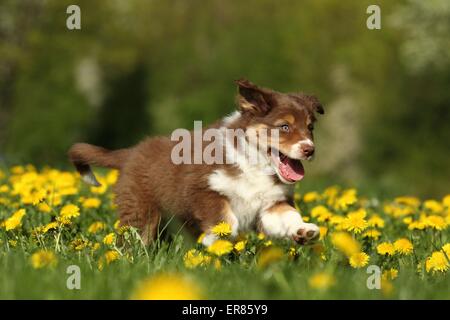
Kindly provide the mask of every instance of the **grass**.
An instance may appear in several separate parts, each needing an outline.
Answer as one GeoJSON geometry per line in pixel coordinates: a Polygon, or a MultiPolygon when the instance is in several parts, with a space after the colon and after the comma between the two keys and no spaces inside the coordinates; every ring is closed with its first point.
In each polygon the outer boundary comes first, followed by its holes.
{"type": "Polygon", "coordinates": [[[296,195],[296,202],[304,217],[322,227],[322,239],[314,246],[299,246],[287,240],[278,240],[254,233],[249,233],[236,240],[223,236],[226,245],[234,246],[237,241],[245,241],[245,248],[240,251],[228,248],[222,252],[206,249],[182,230],[175,220],[162,222],[160,228],[166,231],[151,246],[145,247],[134,228],[118,228],[111,189],[116,177],[113,171],[100,177],[105,188],[90,188],[80,183],[75,173],[52,170],[35,171],[33,167],[15,167],[0,174],[0,299],[120,299],[157,297],[167,298],[167,291],[175,297],[199,297],[211,299],[446,299],[450,296],[448,251],[443,246],[450,242],[449,224],[449,197],[433,201],[421,201],[412,197],[391,200],[367,199],[351,190],[331,188],[315,193],[296,195]],[[371,265],[379,266],[382,273],[393,268],[399,273],[397,277],[382,276],[380,289],[369,289],[367,267],[371,265]],[[399,239],[407,239],[412,246],[411,250],[399,247],[390,255],[380,255],[376,247],[383,242],[395,243],[399,239]],[[67,268],[70,264],[80,266],[81,288],[73,290],[67,289],[67,268]],[[351,267],[350,258],[358,252],[365,252],[370,260],[351,267]],[[367,230],[378,230],[378,239],[366,235],[367,230]],[[115,241],[104,241],[107,234],[114,234],[115,241]],[[336,239],[336,234],[345,235],[340,243],[336,239]],[[25,209],[25,215],[16,214],[20,209],[25,209]],[[101,228],[94,228],[96,222],[101,222],[101,228]],[[45,231],[44,226],[55,226],[45,231]]]}

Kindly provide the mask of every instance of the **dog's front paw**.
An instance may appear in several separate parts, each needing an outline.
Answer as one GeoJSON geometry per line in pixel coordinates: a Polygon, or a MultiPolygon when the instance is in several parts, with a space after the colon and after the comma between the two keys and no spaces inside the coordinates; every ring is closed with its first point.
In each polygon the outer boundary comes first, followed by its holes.
{"type": "Polygon", "coordinates": [[[297,231],[295,235],[293,235],[293,240],[302,245],[307,244],[309,244],[319,239],[320,233],[319,227],[314,224],[310,223],[303,223],[302,225],[297,231]]]}

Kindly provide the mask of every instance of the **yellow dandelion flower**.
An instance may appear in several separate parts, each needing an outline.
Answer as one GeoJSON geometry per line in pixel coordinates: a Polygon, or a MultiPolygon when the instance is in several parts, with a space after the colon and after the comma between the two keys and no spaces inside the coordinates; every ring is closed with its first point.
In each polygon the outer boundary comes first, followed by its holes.
{"type": "Polygon", "coordinates": [[[431,257],[427,258],[425,265],[426,267],[426,271],[428,272],[433,271],[444,272],[448,270],[449,268],[449,263],[444,253],[439,251],[437,251],[432,253],[431,257]]]}
{"type": "Polygon", "coordinates": [[[46,202],[42,202],[37,205],[37,207],[40,212],[47,213],[51,212],[51,208],[46,202]]]}
{"type": "Polygon", "coordinates": [[[370,220],[366,221],[368,222],[368,226],[371,227],[384,228],[385,224],[385,221],[378,215],[374,215],[368,219],[370,220]]]}
{"type": "Polygon", "coordinates": [[[395,251],[401,254],[406,255],[411,254],[413,250],[413,246],[411,242],[407,239],[405,238],[401,238],[394,242],[395,251]]]}
{"type": "Polygon", "coordinates": [[[195,249],[190,249],[184,256],[184,264],[187,268],[192,269],[201,266],[205,266],[209,264],[211,260],[211,257],[203,254],[203,253],[195,249]]]}
{"type": "Polygon", "coordinates": [[[88,228],[88,233],[89,233],[93,234],[98,232],[104,229],[105,228],[105,224],[103,222],[97,221],[98,222],[93,222],[88,228]]]}
{"type": "Polygon", "coordinates": [[[327,205],[331,206],[334,205],[340,189],[339,188],[338,186],[332,186],[327,188],[326,188],[323,193],[323,197],[327,199],[327,205]]]}
{"type": "Polygon", "coordinates": [[[68,204],[64,206],[63,206],[60,211],[60,217],[62,218],[69,219],[77,217],[80,215],[80,210],[78,206],[72,204],[68,204]]]}
{"type": "Polygon", "coordinates": [[[362,236],[366,238],[370,238],[376,240],[378,240],[381,235],[381,232],[375,229],[370,229],[372,230],[366,230],[368,231],[364,232],[362,236]]]}
{"type": "Polygon", "coordinates": [[[264,268],[276,262],[281,260],[284,256],[284,253],[282,249],[274,246],[270,246],[262,250],[258,257],[257,264],[259,268],[264,268]]]}
{"type": "Polygon", "coordinates": [[[445,243],[447,244],[443,245],[442,249],[450,260],[450,243],[445,243]]]}
{"type": "Polygon", "coordinates": [[[334,226],[337,231],[342,230],[343,221],[346,219],[342,216],[337,215],[333,215],[330,220],[330,223],[334,226]]]}
{"type": "Polygon", "coordinates": [[[311,216],[315,218],[323,214],[323,213],[327,213],[330,211],[326,207],[322,205],[319,205],[312,208],[311,212],[311,216]]]}
{"type": "Polygon", "coordinates": [[[0,193],[8,193],[10,191],[10,187],[8,185],[4,184],[5,185],[1,185],[0,188],[0,193]]]}
{"type": "Polygon", "coordinates": [[[22,222],[22,218],[24,217],[26,213],[25,209],[20,209],[14,213],[13,214],[13,215],[4,221],[3,225],[6,231],[13,230],[21,226],[22,222]]]}
{"type": "Polygon", "coordinates": [[[120,220],[117,220],[114,224],[114,228],[119,235],[122,235],[130,229],[130,226],[128,225],[121,225],[120,220]]]}
{"type": "Polygon", "coordinates": [[[103,183],[99,186],[91,186],[90,189],[91,193],[98,194],[103,194],[107,191],[108,185],[104,183],[103,183]]]}
{"type": "Polygon", "coordinates": [[[57,264],[57,259],[54,253],[49,251],[44,250],[40,250],[32,254],[30,260],[33,267],[33,268],[38,269],[46,267],[55,267],[57,264]]]}
{"type": "Polygon", "coordinates": [[[399,204],[410,206],[415,208],[419,207],[420,203],[420,199],[416,198],[417,197],[405,196],[401,196],[403,197],[398,197],[394,199],[395,202],[399,204]]]}
{"type": "Polygon", "coordinates": [[[90,244],[92,251],[93,252],[97,251],[101,246],[101,244],[99,243],[93,243],[95,244],[90,244]]]}
{"type": "Polygon", "coordinates": [[[83,239],[77,238],[79,239],[75,239],[70,243],[70,247],[75,250],[78,251],[80,251],[87,247],[89,245],[89,241],[83,239]]]}
{"type": "Polygon", "coordinates": [[[216,270],[220,270],[222,266],[222,263],[221,262],[217,257],[214,261],[214,269],[216,270]]]}
{"type": "Polygon", "coordinates": [[[259,240],[264,240],[265,238],[265,234],[261,232],[260,232],[257,237],[259,240]]]}
{"type": "Polygon", "coordinates": [[[51,222],[47,224],[43,227],[42,232],[42,233],[46,233],[50,230],[53,230],[58,228],[58,223],[56,222],[51,222]]]}
{"type": "Polygon", "coordinates": [[[54,194],[50,199],[49,204],[51,206],[58,206],[62,204],[62,196],[58,194],[54,194]]]}
{"type": "Polygon", "coordinates": [[[424,208],[429,210],[430,211],[435,214],[441,213],[444,209],[443,205],[439,202],[435,200],[425,200],[423,204],[424,208]]]}
{"type": "Polygon", "coordinates": [[[445,229],[448,225],[444,218],[440,216],[435,215],[431,215],[427,217],[424,222],[425,226],[433,228],[440,231],[445,229]]]}
{"type": "Polygon", "coordinates": [[[383,242],[377,246],[377,253],[381,255],[387,255],[391,256],[395,254],[395,250],[396,250],[393,244],[388,242],[383,242]]]}
{"type": "Polygon", "coordinates": [[[114,233],[110,233],[106,235],[103,239],[103,243],[107,245],[113,245],[115,241],[116,237],[114,233]]]}
{"type": "Polygon", "coordinates": [[[97,198],[87,198],[82,202],[82,206],[85,208],[98,208],[101,204],[101,200],[97,198]]]}
{"type": "Polygon", "coordinates": [[[408,225],[412,223],[413,222],[413,218],[411,217],[406,217],[402,220],[403,222],[404,223],[408,225]]]}
{"type": "Polygon", "coordinates": [[[233,245],[230,241],[224,240],[219,240],[221,239],[217,240],[207,248],[208,252],[215,255],[220,256],[230,253],[233,249],[233,245]]]}
{"type": "Polygon", "coordinates": [[[76,195],[78,193],[78,189],[75,187],[68,187],[59,190],[59,195],[63,196],[72,195],[76,195]]]}
{"type": "Polygon", "coordinates": [[[385,213],[389,215],[393,215],[393,211],[395,210],[394,207],[395,209],[394,205],[390,204],[385,204],[383,207],[384,214],[385,213]]]}
{"type": "Polygon", "coordinates": [[[117,181],[119,175],[119,171],[117,170],[110,170],[106,176],[105,179],[107,184],[110,185],[114,185],[117,181]]]}
{"type": "Polygon", "coordinates": [[[241,252],[245,249],[246,243],[248,241],[243,240],[242,241],[238,241],[234,246],[234,248],[237,252],[241,252]]]}
{"type": "Polygon", "coordinates": [[[61,225],[59,226],[66,226],[71,224],[72,223],[70,219],[68,218],[60,217],[56,217],[56,221],[61,225]]]}
{"type": "Polygon", "coordinates": [[[34,192],[30,195],[31,197],[31,204],[36,206],[37,205],[40,203],[45,199],[47,194],[46,190],[41,189],[34,192]]]}
{"type": "Polygon", "coordinates": [[[308,281],[310,287],[314,289],[325,290],[335,285],[336,281],[335,277],[332,275],[327,273],[321,272],[322,273],[317,273],[311,277],[308,281]]]}
{"type": "Polygon", "coordinates": [[[408,230],[421,230],[425,229],[426,225],[424,222],[420,221],[412,221],[408,226],[408,230]]]}
{"type": "Polygon", "coordinates": [[[448,208],[450,208],[450,194],[447,194],[442,200],[443,207],[444,206],[448,208]]]}
{"type": "Polygon", "coordinates": [[[231,225],[225,222],[221,222],[215,226],[211,229],[212,233],[218,236],[227,236],[231,234],[231,225]]]}
{"type": "Polygon", "coordinates": [[[262,244],[266,247],[270,246],[274,243],[270,240],[266,241],[262,244]]]}
{"type": "Polygon", "coordinates": [[[342,227],[346,230],[352,232],[356,234],[360,233],[365,230],[368,226],[368,224],[366,220],[365,219],[366,213],[364,209],[360,209],[360,210],[352,212],[349,213],[342,223],[342,227]]]}
{"type": "Polygon", "coordinates": [[[179,274],[159,274],[141,283],[132,295],[131,299],[136,300],[198,300],[203,298],[203,296],[200,287],[194,282],[179,274]]]}
{"type": "Polygon", "coordinates": [[[294,247],[290,247],[288,253],[288,254],[290,258],[294,258],[298,256],[298,253],[296,248],[294,247]]]}
{"type": "Polygon", "coordinates": [[[383,271],[382,278],[382,279],[387,280],[394,280],[398,275],[398,270],[394,268],[391,268],[391,269],[383,271]]]}
{"type": "Polygon", "coordinates": [[[331,239],[333,244],[338,250],[342,252],[347,256],[349,257],[356,253],[360,252],[360,244],[349,234],[345,232],[337,232],[339,233],[334,233],[331,235],[331,239]]]}
{"type": "Polygon", "coordinates": [[[206,234],[204,233],[200,234],[200,235],[197,240],[197,243],[201,244],[202,243],[204,238],[206,234]]]}
{"type": "Polygon", "coordinates": [[[306,203],[314,202],[319,200],[320,198],[320,194],[314,191],[312,192],[307,192],[303,197],[303,201],[306,203]]]}
{"type": "Polygon", "coordinates": [[[369,261],[370,257],[365,253],[364,252],[360,252],[358,253],[354,253],[354,254],[350,256],[349,261],[350,265],[354,268],[361,268],[367,265],[369,261]]]}
{"type": "Polygon", "coordinates": [[[319,222],[321,222],[326,221],[331,219],[333,215],[325,206],[320,205],[315,207],[311,210],[311,215],[313,218],[317,218],[319,222]]]}
{"type": "Polygon", "coordinates": [[[347,210],[349,206],[350,206],[356,203],[358,199],[357,198],[357,193],[356,189],[348,189],[343,191],[342,195],[337,199],[335,205],[336,209],[347,210]]]}
{"type": "Polygon", "coordinates": [[[323,240],[324,239],[328,232],[328,228],[324,226],[321,226],[320,225],[319,230],[320,235],[319,240],[323,240]]]}
{"type": "Polygon", "coordinates": [[[334,186],[327,187],[324,191],[323,194],[326,198],[334,197],[338,195],[340,189],[339,186],[334,185],[334,186]]]}
{"type": "Polygon", "coordinates": [[[407,206],[391,205],[385,205],[384,208],[384,212],[389,215],[393,216],[396,218],[397,218],[408,215],[412,215],[416,210],[415,208],[407,206]]]}
{"type": "Polygon", "coordinates": [[[114,250],[109,250],[104,254],[104,258],[106,259],[107,264],[111,264],[110,263],[117,260],[120,256],[118,252],[114,250]]]}

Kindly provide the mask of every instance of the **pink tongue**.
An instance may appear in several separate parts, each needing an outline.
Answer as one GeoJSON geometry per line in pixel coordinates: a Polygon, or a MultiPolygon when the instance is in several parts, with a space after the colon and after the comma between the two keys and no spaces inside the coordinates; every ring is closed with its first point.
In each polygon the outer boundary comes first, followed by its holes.
{"type": "Polygon", "coordinates": [[[280,162],[279,167],[280,172],[281,174],[286,180],[297,181],[301,180],[304,176],[304,170],[303,166],[299,160],[294,160],[289,158],[285,158],[284,160],[280,162]]]}

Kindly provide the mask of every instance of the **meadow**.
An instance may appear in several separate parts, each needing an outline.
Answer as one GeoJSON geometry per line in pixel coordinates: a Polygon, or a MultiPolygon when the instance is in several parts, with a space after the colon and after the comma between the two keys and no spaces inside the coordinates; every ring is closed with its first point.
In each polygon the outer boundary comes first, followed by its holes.
{"type": "Polygon", "coordinates": [[[128,226],[121,226],[117,220],[112,189],[118,177],[117,171],[101,171],[99,177],[101,187],[90,187],[81,182],[76,172],[45,168],[38,170],[31,165],[0,169],[0,299],[7,299],[291,299],[450,299],[449,259],[450,255],[450,194],[440,199],[422,199],[412,196],[402,196],[392,199],[366,197],[355,189],[342,186],[331,186],[322,190],[295,191],[295,203],[304,220],[318,224],[321,232],[320,240],[315,245],[301,246],[291,241],[271,239],[260,233],[241,234],[237,239],[230,239],[230,226],[222,222],[212,230],[221,238],[207,249],[186,233],[183,227],[171,218],[160,223],[157,240],[148,246],[144,246],[136,230],[128,226]],[[74,265],[80,268],[80,289],[69,289],[67,283],[70,273],[67,268],[74,265]]]}

